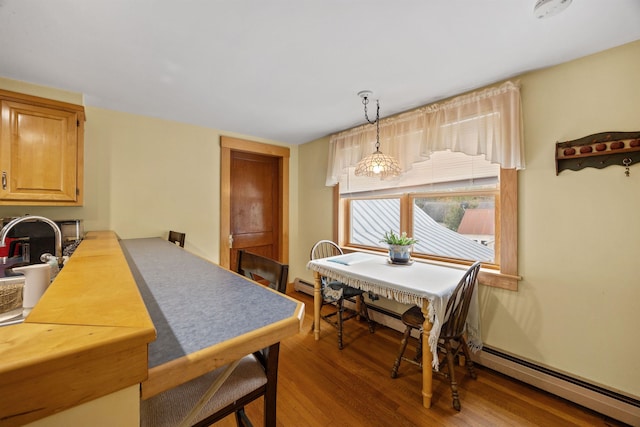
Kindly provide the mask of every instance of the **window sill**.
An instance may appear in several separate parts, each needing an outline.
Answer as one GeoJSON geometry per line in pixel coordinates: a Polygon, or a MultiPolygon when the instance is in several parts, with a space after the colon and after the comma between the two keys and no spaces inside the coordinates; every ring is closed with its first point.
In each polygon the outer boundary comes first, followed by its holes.
{"type": "Polygon", "coordinates": [[[501,273],[497,271],[486,269],[481,269],[478,275],[478,279],[480,284],[487,286],[499,288],[514,291],[518,291],[518,282],[523,278],[520,276],[515,276],[501,273]]]}

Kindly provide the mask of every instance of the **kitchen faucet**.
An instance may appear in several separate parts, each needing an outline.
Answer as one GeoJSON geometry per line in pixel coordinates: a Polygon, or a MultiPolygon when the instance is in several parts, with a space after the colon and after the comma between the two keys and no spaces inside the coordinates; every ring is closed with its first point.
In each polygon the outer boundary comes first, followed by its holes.
{"type": "Polygon", "coordinates": [[[17,224],[27,221],[40,221],[48,224],[53,228],[55,236],[55,257],[60,268],[63,264],[62,247],[62,234],[60,229],[55,222],[45,217],[40,216],[24,215],[26,216],[19,217],[12,220],[3,227],[0,231],[0,247],[6,247],[5,240],[10,230],[17,224]]]}

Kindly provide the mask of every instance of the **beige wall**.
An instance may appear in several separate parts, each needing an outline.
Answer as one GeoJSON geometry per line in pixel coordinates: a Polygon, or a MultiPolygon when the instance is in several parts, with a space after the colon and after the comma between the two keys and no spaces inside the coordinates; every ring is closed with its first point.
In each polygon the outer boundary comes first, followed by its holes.
{"type": "MultiPolygon", "coordinates": [[[[599,170],[565,171],[556,177],[553,154],[555,142],[576,138],[603,131],[640,131],[640,41],[629,45],[521,77],[527,168],[519,173],[519,269],[524,278],[517,292],[481,287],[480,291],[484,341],[491,346],[555,369],[640,397],[640,371],[633,368],[636,354],[640,352],[636,329],[640,319],[637,303],[640,298],[640,286],[634,262],[640,258],[640,220],[640,166],[632,165],[630,178],[625,177],[622,166],[599,170]]],[[[86,230],[113,229],[123,238],[165,235],[170,227],[187,232],[187,249],[214,261],[219,259],[219,141],[220,131],[129,114],[88,107],[85,146],[85,206],[73,208],[0,207],[0,217],[26,213],[41,214],[55,219],[84,218],[86,230]]],[[[290,279],[312,277],[305,267],[310,247],[316,240],[332,237],[332,190],[324,186],[328,138],[291,148],[290,199],[290,279]]],[[[82,96],[0,78],[0,88],[79,103],[82,96]]]]}
{"type": "MultiPolygon", "coordinates": [[[[185,248],[215,262],[219,261],[220,185],[220,131],[192,125],[92,107],[86,107],[85,140],[85,202],[83,207],[22,207],[0,206],[0,216],[18,216],[26,213],[43,215],[53,219],[84,219],[85,231],[108,229],[114,230],[121,238],[159,236],[166,237],[169,228],[187,233],[185,248]]],[[[0,78],[0,88],[70,102],[82,104],[82,95],[0,78]]],[[[298,149],[294,146],[290,150],[290,235],[296,236],[298,222],[296,205],[298,192],[297,157],[298,149]]],[[[285,145],[277,142],[227,132],[223,134],[270,144],[285,145]]],[[[296,273],[294,267],[290,273],[292,278],[296,273]]]]}
{"type": "MultiPolygon", "coordinates": [[[[524,278],[515,292],[480,286],[483,338],[487,345],[552,368],[636,396],[640,396],[640,370],[634,368],[640,345],[638,338],[640,287],[636,263],[640,258],[640,165],[631,166],[631,177],[625,177],[623,167],[613,166],[600,170],[565,171],[555,176],[554,143],[607,131],[640,131],[640,41],[558,66],[521,76],[527,168],[519,173],[519,271],[524,278]]],[[[298,240],[300,251],[307,251],[316,240],[331,237],[331,189],[324,187],[328,140],[324,138],[301,146],[299,167],[306,172],[300,179],[301,195],[298,214],[306,224],[298,240]]],[[[312,275],[304,270],[304,278],[312,281],[312,275]]]]}
{"type": "Polygon", "coordinates": [[[129,387],[55,414],[41,419],[26,425],[26,427],[59,427],[80,426],[103,427],[111,427],[140,426],[140,390],[139,385],[134,385],[129,387]]]}

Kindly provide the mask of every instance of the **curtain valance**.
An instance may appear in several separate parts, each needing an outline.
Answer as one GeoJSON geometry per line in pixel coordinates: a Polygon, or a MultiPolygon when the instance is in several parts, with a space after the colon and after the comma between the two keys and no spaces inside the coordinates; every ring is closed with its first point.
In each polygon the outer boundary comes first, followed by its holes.
{"type": "MultiPolygon", "coordinates": [[[[499,86],[457,97],[445,102],[432,104],[385,119],[380,119],[380,150],[396,158],[403,172],[411,169],[413,163],[428,159],[432,152],[447,150],[462,152],[469,155],[484,155],[486,159],[507,169],[524,169],[524,151],[522,133],[522,122],[519,83],[508,81],[499,86]]],[[[327,187],[338,183],[339,177],[347,168],[355,166],[361,159],[375,151],[376,131],[374,126],[366,124],[330,136],[329,159],[326,182],[327,187]]]]}

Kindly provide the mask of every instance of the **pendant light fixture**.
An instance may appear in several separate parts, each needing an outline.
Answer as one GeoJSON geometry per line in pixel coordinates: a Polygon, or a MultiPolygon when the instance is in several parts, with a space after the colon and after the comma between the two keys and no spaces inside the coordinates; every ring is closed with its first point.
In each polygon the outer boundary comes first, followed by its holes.
{"type": "Polygon", "coordinates": [[[356,176],[379,177],[382,179],[389,177],[394,177],[401,174],[401,170],[397,161],[392,157],[382,153],[379,149],[380,144],[379,131],[379,100],[376,100],[377,108],[375,121],[371,121],[368,117],[367,110],[367,106],[369,102],[369,98],[373,92],[365,90],[358,93],[362,100],[364,107],[365,117],[368,123],[376,125],[376,137],[375,152],[359,161],[354,172],[356,176]]]}

